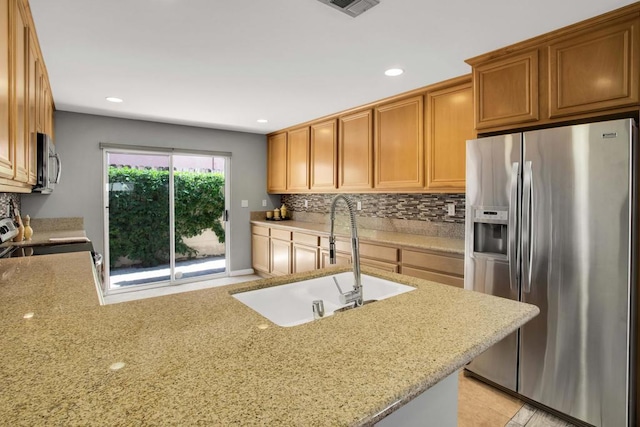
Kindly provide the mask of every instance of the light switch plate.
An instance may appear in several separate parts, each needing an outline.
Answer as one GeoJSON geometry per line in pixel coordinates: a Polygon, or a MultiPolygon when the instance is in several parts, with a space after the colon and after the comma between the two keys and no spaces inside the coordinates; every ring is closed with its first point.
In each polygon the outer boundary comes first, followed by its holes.
{"type": "Polygon", "coordinates": [[[361,201],[357,201],[356,205],[356,209],[359,211],[362,210],[362,203],[361,201]]]}
{"type": "Polygon", "coordinates": [[[451,203],[447,204],[447,215],[452,216],[456,215],[455,214],[455,205],[454,203],[451,203]]]}
{"type": "Polygon", "coordinates": [[[241,200],[241,207],[244,208],[248,208],[249,204],[248,200],[241,200]]]}

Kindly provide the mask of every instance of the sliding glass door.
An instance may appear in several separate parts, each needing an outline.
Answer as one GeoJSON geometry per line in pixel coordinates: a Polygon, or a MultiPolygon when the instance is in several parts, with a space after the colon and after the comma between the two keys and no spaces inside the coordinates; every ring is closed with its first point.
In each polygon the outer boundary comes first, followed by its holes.
{"type": "Polygon", "coordinates": [[[131,290],[148,287],[182,283],[227,275],[226,242],[226,173],[228,158],[209,155],[172,154],[106,149],[104,154],[106,177],[105,251],[108,256],[107,272],[108,292],[131,290]]]}

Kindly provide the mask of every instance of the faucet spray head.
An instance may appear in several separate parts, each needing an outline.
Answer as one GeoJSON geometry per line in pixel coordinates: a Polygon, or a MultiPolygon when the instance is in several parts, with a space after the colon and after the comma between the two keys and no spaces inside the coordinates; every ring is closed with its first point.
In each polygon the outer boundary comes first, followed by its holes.
{"type": "Polygon", "coordinates": [[[329,239],[329,252],[330,264],[336,264],[336,255],[335,242],[335,238],[336,237],[332,236],[329,239]]]}

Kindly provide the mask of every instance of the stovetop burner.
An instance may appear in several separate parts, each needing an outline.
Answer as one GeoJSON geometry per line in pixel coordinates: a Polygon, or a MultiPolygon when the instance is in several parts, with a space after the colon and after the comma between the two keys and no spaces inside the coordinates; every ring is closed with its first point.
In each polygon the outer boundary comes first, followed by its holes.
{"type": "Polygon", "coordinates": [[[14,223],[12,219],[8,218],[2,218],[0,221],[0,243],[3,243],[12,239],[16,236],[19,232],[14,223]]]}

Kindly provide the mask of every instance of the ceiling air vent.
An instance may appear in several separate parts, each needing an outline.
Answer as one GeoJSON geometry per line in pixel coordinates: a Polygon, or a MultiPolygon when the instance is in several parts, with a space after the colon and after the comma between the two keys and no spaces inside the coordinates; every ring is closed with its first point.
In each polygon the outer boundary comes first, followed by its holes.
{"type": "Polygon", "coordinates": [[[352,17],[356,17],[364,12],[369,9],[379,4],[379,0],[317,0],[326,4],[347,14],[352,17]]]}

